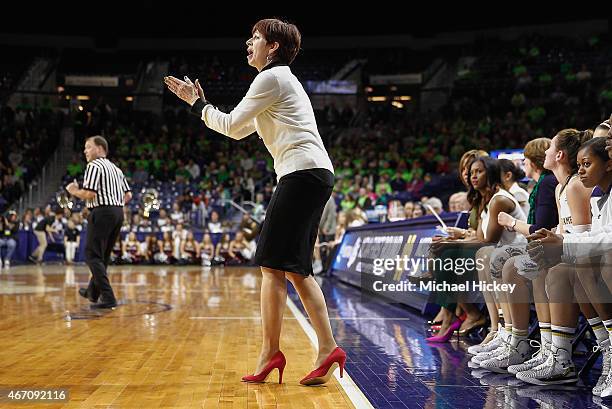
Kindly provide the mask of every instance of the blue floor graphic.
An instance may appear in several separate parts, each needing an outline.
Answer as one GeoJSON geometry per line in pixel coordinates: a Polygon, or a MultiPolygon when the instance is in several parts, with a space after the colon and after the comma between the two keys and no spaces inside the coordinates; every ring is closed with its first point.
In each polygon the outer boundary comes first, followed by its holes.
{"type": "MultiPolygon", "coordinates": [[[[543,408],[566,409],[589,408],[612,408],[612,398],[602,399],[591,394],[592,387],[600,373],[599,361],[589,377],[572,386],[553,386],[543,387],[526,384],[509,375],[496,374],[487,371],[470,369],[467,364],[470,358],[466,350],[472,343],[456,336],[449,343],[435,344],[426,342],[426,318],[413,310],[362,297],[359,290],[341,283],[334,279],[323,279],[322,286],[327,302],[333,329],[338,343],[348,354],[346,370],[375,408],[457,408],[543,408]]],[[[304,310],[295,292],[292,288],[289,295],[304,314],[304,310]]]]}

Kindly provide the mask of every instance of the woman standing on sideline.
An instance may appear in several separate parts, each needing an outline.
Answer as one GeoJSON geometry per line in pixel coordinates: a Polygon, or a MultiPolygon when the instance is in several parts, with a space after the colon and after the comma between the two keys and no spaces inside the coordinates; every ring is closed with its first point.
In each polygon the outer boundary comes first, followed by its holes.
{"type": "Polygon", "coordinates": [[[312,257],[319,224],[325,204],[330,196],[334,185],[333,167],[318,131],[311,103],[301,84],[289,68],[300,48],[301,35],[296,26],[276,19],[263,19],[254,25],[251,38],[247,42],[247,63],[259,71],[243,100],[228,114],[220,112],[206,100],[198,79],[193,84],[187,76],[184,82],[174,77],[165,77],[165,83],[172,92],[192,106],[191,112],[200,117],[208,127],[233,139],[240,140],[257,131],[273,158],[278,184],[269,205],[254,259],[261,268],[263,278],[261,289],[261,310],[263,330],[263,343],[255,373],[241,378],[248,382],[263,382],[273,369],[278,368],[280,383],[286,360],[280,349],[280,333],[287,295],[286,279],[292,282],[307,312],[317,335],[319,348],[314,370],[300,381],[301,385],[313,385],[327,382],[331,376],[335,365],[339,366],[342,377],[346,355],[334,340],[323,293],[312,275],[312,257]]]}

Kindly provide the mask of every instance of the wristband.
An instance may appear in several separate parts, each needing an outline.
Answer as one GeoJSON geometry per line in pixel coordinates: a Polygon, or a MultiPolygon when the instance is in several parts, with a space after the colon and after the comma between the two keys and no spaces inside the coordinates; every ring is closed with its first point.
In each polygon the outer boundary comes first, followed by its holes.
{"type": "Polygon", "coordinates": [[[190,109],[190,113],[201,118],[204,107],[210,103],[208,102],[198,98],[195,102],[191,107],[190,109]]]}

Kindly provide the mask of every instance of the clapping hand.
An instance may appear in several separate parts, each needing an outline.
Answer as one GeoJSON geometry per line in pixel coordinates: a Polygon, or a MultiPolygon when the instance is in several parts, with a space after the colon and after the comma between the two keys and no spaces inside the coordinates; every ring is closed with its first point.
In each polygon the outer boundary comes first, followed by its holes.
{"type": "Polygon", "coordinates": [[[184,101],[192,105],[196,102],[198,98],[205,100],[204,93],[198,79],[196,79],[195,84],[186,76],[184,77],[185,81],[182,81],[175,77],[171,76],[166,76],[168,77],[164,77],[164,81],[170,91],[172,92],[184,101]]]}

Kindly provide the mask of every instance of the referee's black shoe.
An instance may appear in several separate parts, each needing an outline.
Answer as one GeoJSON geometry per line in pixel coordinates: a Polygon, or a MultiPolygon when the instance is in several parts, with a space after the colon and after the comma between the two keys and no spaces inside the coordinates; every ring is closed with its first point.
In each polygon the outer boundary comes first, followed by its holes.
{"type": "Polygon", "coordinates": [[[79,288],[79,294],[83,297],[87,299],[91,302],[93,303],[97,302],[97,298],[95,299],[89,294],[86,288],[79,288]]]}
{"type": "Polygon", "coordinates": [[[111,301],[103,300],[99,301],[101,302],[94,303],[90,305],[91,310],[92,309],[111,309],[117,307],[117,303],[116,300],[109,300],[111,301]]]}

